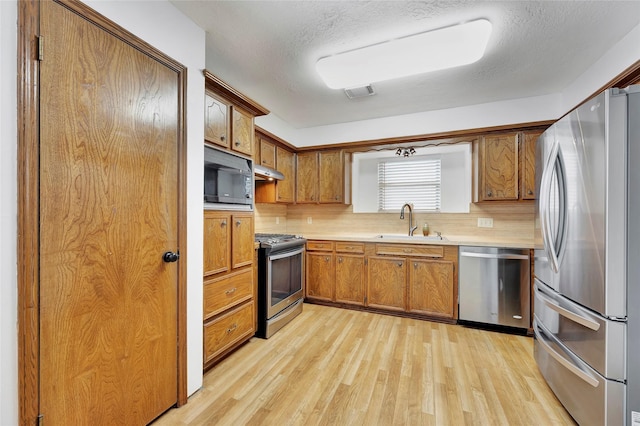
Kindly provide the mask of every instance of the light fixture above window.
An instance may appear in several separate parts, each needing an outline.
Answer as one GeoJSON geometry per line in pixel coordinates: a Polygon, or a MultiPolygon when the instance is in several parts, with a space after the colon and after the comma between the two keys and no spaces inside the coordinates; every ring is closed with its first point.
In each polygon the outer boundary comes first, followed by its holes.
{"type": "Polygon", "coordinates": [[[408,147],[410,148],[397,148],[396,152],[394,153],[398,156],[408,157],[414,155],[416,152],[414,148],[412,147],[408,147]]]}
{"type": "Polygon", "coordinates": [[[470,64],[482,58],[492,29],[491,23],[484,18],[462,24],[391,40],[319,59],[316,65],[317,70],[327,86],[333,89],[341,89],[368,85],[372,83],[470,64]]]}

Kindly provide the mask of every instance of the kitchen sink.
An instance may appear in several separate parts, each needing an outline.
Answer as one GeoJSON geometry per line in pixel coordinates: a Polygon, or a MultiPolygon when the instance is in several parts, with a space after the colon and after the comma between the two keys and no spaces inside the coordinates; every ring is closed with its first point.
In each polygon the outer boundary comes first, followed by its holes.
{"type": "Polygon", "coordinates": [[[387,234],[383,234],[379,235],[376,235],[375,238],[386,239],[390,240],[391,239],[397,240],[412,241],[418,242],[421,241],[448,241],[445,237],[438,235],[423,236],[421,235],[407,236],[409,235],[387,234]]]}

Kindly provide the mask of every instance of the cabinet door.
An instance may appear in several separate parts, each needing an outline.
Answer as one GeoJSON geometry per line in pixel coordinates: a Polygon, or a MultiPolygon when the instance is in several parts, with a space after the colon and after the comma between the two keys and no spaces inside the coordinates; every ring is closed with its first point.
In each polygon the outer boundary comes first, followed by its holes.
{"type": "Polygon", "coordinates": [[[294,203],[295,177],[295,157],[293,153],[277,146],[276,155],[276,169],[285,175],[285,180],[281,180],[276,183],[277,199],[275,201],[285,203],[294,203]]]}
{"type": "Polygon", "coordinates": [[[297,153],[296,178],[297,189],[296,192],[296,202],[301,203],[317,203],[318,173],[318,156],[317,152],[309,152],[305,153],[297,153]]]}
{"type": "Polygon", "coordinates": [[[208,93],[205,93],[205,140],[212,143],[229,148],[228,131],[228,125],[229,127],[228,116],[229,106],[223,102],[217,99],[208,93]]]}
{"type": "Polygon", "coordinates": [[[410,260],[409,299],[409,311],[416,313],[449,318],[454,318],[454,265],[452,261],[428,260],[421,260],[416,259],[410,260]]]}
{"type": "Polygon", "coordinates": [[[310,298],[330,301],[334,301],[334,278],[335,274],[334,255],[331,253],[321,253],[307,252],[307,263],[306,296],[310,298]]]}
{"type": "Polygon", "coordinates": [[[481,146],[482,158],[480,166],[482,175],[479,199],[483,201],[498,200],[518,200],[518,133],[511,133],[506,134],[486,136],[481,146]]]}
{"type": "Polygon", "coordinates": [[[232,149],[250,156],[253,154],[254,136],[253,117],[236,108],[233,108],[232,115],[232,134],[233,142],[231,146],[232,149]]]}
{"type": "Polygon", "coordinates": [[[229,224],[231,215],[222,213],[210,211],[205,211],[204,214],[203,267],[205,276],[225,272],[230,270],[230,228],[229,224]]]}
{"type": "Polygon", "coordinates": [[[364,305],[364,256],[360,255],[354,255],[336,254],[335,290],[335,302],[364,305]]]}
{"type": "Polygon", "coordinates": [[[264,166],[272,168],[276,168],[276,149],[275,145],[264,139],[260,138],[260,164],[264,166]]]}
{"type": "Polygon", "coordinates": [[[521,199],[531,200],[536,199],[536,195],[535,168],[536,142],[541,133],[537,132],[538,133],[525,133],[523,139],[522,160],[521,165],[522,169],[521,190],[521,199]]]}
{"type": "Polygon", "coordinates": [[[344,157],[342,151],[321,151],[319,154],[319,203],[342,203],[344,199],[344,157]]]}
{"type": "Polygon", "coordinates": [[[254,255],[254,236],[253,215],[250,213],[237,213],[232,215],[232,267],[237,268],[252,264],[254,255]]]}
{"type": "Polygon", "coordinates": [[[405,311],[406,289],[406,282],[407,278],[406,269],[407,258],[379,257],[369,257],[368,278],[367,306],[399,311],[405,311]]]}

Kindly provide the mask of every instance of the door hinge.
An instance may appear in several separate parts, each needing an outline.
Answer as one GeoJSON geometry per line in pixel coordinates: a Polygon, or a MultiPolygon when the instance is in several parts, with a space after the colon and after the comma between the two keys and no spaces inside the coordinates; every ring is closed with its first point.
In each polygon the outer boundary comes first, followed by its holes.
{"type": "Polygon", "coordinates": [[[38,60],[41,61],[43,60],[44,52],[44,36],[37,36],[38,52],[38,60]]]}
{"type": "Polygon", "coordinates": [[[41,414],[39,414],[36,419],[36,426],[43,426],[43,417],[45,417],[41,414]]]}

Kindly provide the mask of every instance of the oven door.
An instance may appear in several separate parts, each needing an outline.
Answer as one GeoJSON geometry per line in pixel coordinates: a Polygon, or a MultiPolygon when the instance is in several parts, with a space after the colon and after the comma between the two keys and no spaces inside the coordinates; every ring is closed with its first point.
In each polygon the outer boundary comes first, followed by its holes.
{"type": "Polygon", "coordinates": [[[304,271],[304,246],[281,252],[277,252],[269,254],[267,260],[267,297],[268,301],[267,318],[271,318],[297,300],[302,298],[303,293],[304,271]]]}

